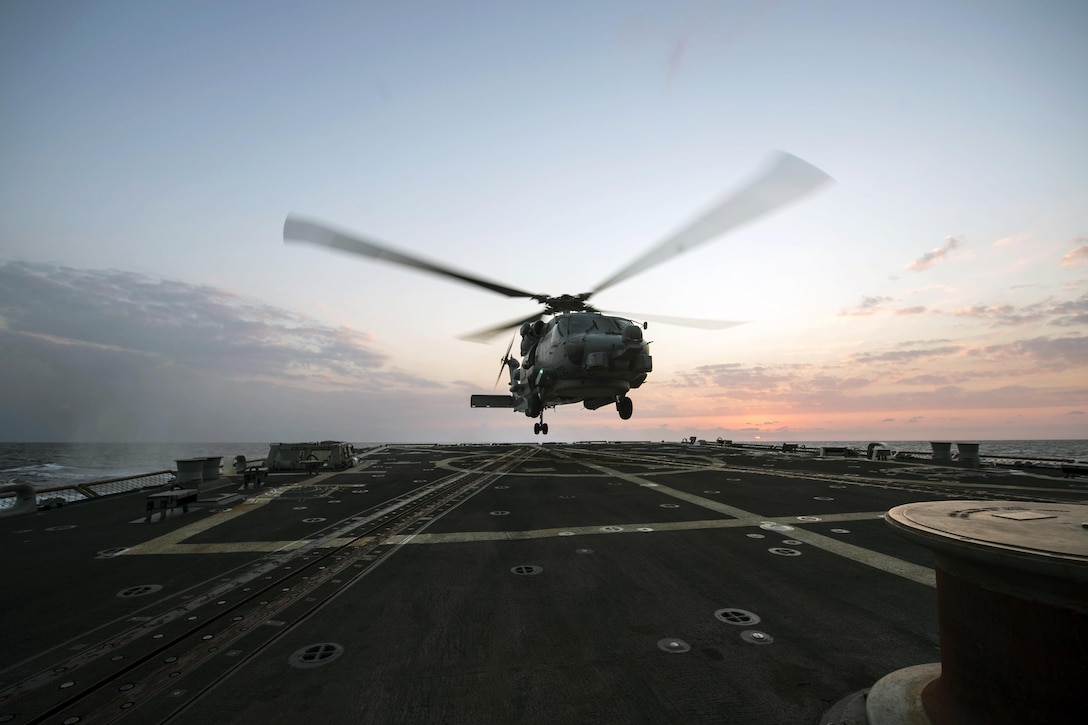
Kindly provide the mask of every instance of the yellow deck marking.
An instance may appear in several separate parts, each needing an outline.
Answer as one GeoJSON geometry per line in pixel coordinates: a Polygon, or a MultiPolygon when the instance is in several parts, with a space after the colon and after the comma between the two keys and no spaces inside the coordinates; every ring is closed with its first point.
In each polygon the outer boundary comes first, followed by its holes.
{"type": "Polygon", "coordinates": [[[884,554],[801,528],[796,528],[792,531],[788,532],[789,536],[804,543],[824,550],[930,587],[935,587],[935,571],[931,568],[922,566],[888,555],[884,554]]]}
{"type": "MultiPolygon", "coordinates": [[[[793,529],[782,534],[808,545],[928,586],[935,586],[935,575],[932,569],[801,528],[796,517],[766,517],[695,494],[688,493],[628,472],[619,471],[597,464],[584,464],[603,476],[628,482],[732,518],[702,520],[624,524],[613,527],[599,526],[564,527],[522,531],[488,531],[397,535],[388,539],[390,544],[435,544],[536,539],[566,536],[607,535],[621,533],[643,534],[657,532],[725,528],[757,527],[767,522],[791,525],[793,529]],[[648,533],[638,529],[652,529],[648,533]]],[[[208,516],[169,533],[128,549],[120,555],[173,554],[260,553],[294,550],[312,544],[314,539],[187,544],[186,540],[256,509],[280,496],[287,488],[272,488],[229,510],[208,516]]],[[[852,512],[816,515],[823,523],[881,519],[884,512],[852,512]]],[[[291,487],[321,486],[334,472],[316,475],[291,487]]],[[[327,542],[326,546],[362,545],[366,540],[339,538],[327,542]]],[[[672,471],[654,471],[655,475],[672,471]]]]}
{"type": "MultiPolygon", "coordinates": [[[[254,510],[276,499],[288,490],[287,486],[273,485],[241,503],[230,508],[200,519],[190,524],[156,538],[129,548],[119,555],[176,554],[201,554],[251,552],[262,553],[293,550],[311,543],[313,539],[304,539],[288,541],[249,541],[222,543],[184,544],[186,540],[254,510]]],[[[324,472],[290,485],[290,491],[302,488],[340,485],[344,487],[363,486],[368,484],[327,484],[327,480],[342,473],[355,473],[363,471],[375,463],[374,459],[364,458],[358,465],[345,470],[324,472]]],[[[365,452],[364,457],[383,450],[388,446],[379,446],[365,452]]],[[[350,540],[337,539],[330,542],[330,546],[342,545],[350,540]]]]}
{"type": "MultiPolygon", "coordinates": [[[[794,526],[788,537],[858,562],[928,586],[935,586],[935,575],[933,569],[921,566],[884,554],[800,528],[796,517],[790,518],[770,517],[763,520],[794,526]]],[[[615,477],[644,486],[653,483],[652,490],[740,519],[758,518],[754,514],[696,495],[685,492],[624,472],[611,471],[615,477]]],[[[819,515],[819,519],[825,522],[869,519],[879,517],[875,512],[866,513],[819,515]]],[[[602,471],[610,471],[606,467],[593,464],[592,468],[602,471]]]]}
{"type": "Polygon", "coordinates": [[[234,507],[229,511],[224,511],[205,517],[185,526],[156,538],[129,548],[120,554],[121,556],[144,554],[192,553],[203,553],[190,548],[198,545],[181,545],[184,541],[230,520],[255,510],[270,500],[251,499],[247,502],[234,507]]]}

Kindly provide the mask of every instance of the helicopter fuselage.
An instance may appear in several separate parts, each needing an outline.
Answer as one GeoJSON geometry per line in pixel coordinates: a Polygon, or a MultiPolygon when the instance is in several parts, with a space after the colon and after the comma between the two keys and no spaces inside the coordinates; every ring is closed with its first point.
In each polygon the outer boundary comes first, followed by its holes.
{"type": "MultiPolygon", "coordinates": [[[[643,337],[643,327],[628,319],[591,312],[559,314],[546,323],[540,320],[523,323],[521,330],[521,363],[511,357],[505,361],[510,375],[510,401],[504,405],[533,418],[541,417],[545,408],[581,402],[588,409],[592,410],[614,403],[621,418],[629,419],[633,406],[626,393],[642,385],[653,368],[648,344],[643,337]]],[[[479,407],[477,403],[491,396],[473,396],[472,405],[479,407]]],[[[547,432],[542,420],[535,432],[547,432]]],[[[493,398],[487,407],[499,407],[493,398]]]]}

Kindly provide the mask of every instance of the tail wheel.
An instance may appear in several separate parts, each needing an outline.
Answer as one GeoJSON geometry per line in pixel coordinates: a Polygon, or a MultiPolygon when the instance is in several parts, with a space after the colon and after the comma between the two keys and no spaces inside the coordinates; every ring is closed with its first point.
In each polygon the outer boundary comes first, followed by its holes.
{"type": "Polygon", "coordinates": [[[618,412],[621,419],[626,420],[631,418],[633,413],[633,402],[629,397],[623,396],[617,399],[616,406],[618,412]]]}

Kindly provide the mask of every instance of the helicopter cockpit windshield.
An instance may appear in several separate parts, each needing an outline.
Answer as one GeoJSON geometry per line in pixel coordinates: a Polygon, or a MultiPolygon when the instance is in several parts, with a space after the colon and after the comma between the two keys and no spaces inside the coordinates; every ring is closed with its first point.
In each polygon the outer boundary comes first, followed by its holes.
{"type": "Polygon", "coordinates": [[[622,334],[625,328],[635,323],[628,320],[600,315],[593,314],[589,315],[573,315],[561,318],[558,320],[559,331],[562,336],[591,333],[616,334],[622,334]]]}

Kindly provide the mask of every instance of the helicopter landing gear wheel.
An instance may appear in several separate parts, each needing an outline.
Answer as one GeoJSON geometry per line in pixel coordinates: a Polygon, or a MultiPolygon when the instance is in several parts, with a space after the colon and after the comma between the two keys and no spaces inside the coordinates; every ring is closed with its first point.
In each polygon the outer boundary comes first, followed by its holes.
{"type": "Polygon", "coordinates": [[[621,396],[617,398],[616,406],[620,419],[627,420],[631,418],[633,413],[633,402],[628,396],[621,396]]]}
{"type": "Polygon", "coordinates": [[[548,424],[543,421],[543,410],[540,415],[540,421],[535,423],[534,424],[534,434],[539,434],[548,435],[548,424]]]}

